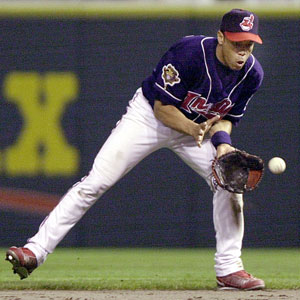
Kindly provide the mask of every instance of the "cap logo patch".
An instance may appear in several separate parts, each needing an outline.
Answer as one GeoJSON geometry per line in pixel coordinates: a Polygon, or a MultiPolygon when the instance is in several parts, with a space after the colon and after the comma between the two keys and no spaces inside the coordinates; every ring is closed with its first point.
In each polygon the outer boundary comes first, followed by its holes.
{"type": "Polygon", "coordinates": [[[249,31],[253,28],[254,16],[255,15],[251,14],[250,17],[244,17],[243,21],[240,23],[240,27],[241,27],[243,31],[249,31]]]}
{"type": "Polygon", "coordinates": [[[162,72],[162,78],[164,83],[165,89],[167,85],[173,86],[173,85],[178,83],[180,82],[179,73],[176,69],[172,64],[168,64],[168,65],[163,67],[162,72]]]}

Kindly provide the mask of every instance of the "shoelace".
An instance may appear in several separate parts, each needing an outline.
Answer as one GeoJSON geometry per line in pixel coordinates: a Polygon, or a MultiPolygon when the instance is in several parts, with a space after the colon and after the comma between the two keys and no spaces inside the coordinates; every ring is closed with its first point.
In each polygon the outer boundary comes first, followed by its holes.
{"type": "Polygon", "coordinates": [[[236,275],[238,275],[242,277],[249,278],[253,278],[253,276],[244,270],[236,272],[236,275]]]}

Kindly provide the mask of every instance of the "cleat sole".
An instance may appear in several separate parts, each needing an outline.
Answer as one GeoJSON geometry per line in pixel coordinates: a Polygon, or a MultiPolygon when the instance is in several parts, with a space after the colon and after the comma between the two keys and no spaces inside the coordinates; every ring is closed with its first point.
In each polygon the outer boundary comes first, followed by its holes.
{"type": "Polygon", "coordinates": [[[9,251],[6,255],[6,260],[10,262],[13,266],[13,268],[12,269],[14,274],[18,274],[19,275],[21,280],[26,278],[30,275],[29,274],[28,270],[24,267],[21,266],[19,261],[15,256],[13,253],[9,253],[9,251]]]}

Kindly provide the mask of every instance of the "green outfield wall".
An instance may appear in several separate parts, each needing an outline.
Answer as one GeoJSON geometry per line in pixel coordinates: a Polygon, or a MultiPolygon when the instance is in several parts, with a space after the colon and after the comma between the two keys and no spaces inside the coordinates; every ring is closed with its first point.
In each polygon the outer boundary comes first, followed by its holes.
{"type": "MultiPolygon", "coordinates": [[[[125,3],[121,5],[103,4],[94,6],[83,4],[70,6],[64,5],[0,5],[0,81],[1,87],[0,110],[0,210],[1,246],[20,245],[35,233],[40,223],[70,186],[87,174],[99,149],[126,109],[126,105],[144,78],[150,74],[160,58],[170,45],[185,35],[198,34],[215,36],[223,13],[232,8],[225,4],[214,7],[169,6],[125,3]]],[[[262,87],[252,100],[239,127],[234,130],[232,137],[236,147],[260,155],[266,162],[274,156],[284,157],[287,164],[286,172],[280,175],[271,174],[266,168],[264,177],[258,189],[245,195],[245,232],[244,247],[284,247],[300,245],[299,186],[299,155],[300,35],[300,7],[280,7],[245,6],[260,15],[260,33],[264,43],[255,47],[254,54],[261,63],[266,74],[262,87]]],[[[103,196],[62,242],[61,246],[108,246],[211,247],[215,246],[212,213],[211,192],[202,179],[169,151],[163,149],[148,157],[103,196]]]]}
{"type": "Polygon", "coordinates": [[[237,6],[244,9],[252,10],[261,17],[270,18],[295,18],[300,17],[300,4],[291,3],[287,2],[286,5],[276,3],[254,4],[249,3],[239,4],[236,2],[216,2],[215,5],[208,5],[180,3],[166,4],[159,2],[155,3],[151,2],[119,1],[107,1],[93,2],[69,3],[65,1],[51,3],[51,1],[25,3],[27,2],[11,2],[1,3],[0,11],[0,15],[4,17],[13,17],[30,18],[34,17],[45,18],[85,18],[115,18],[130,19],[134,18],[145,19],[153,19],[161,18],[165,19],[172,18],[197,18],[202,17],[213,18],[220,17],[229,10],[237,6]]]}

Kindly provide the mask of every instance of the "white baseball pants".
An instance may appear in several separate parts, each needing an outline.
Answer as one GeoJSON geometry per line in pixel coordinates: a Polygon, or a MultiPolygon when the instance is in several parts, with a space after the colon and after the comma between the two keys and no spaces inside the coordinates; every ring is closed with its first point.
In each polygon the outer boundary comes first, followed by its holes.
{"type": "MultiPolygon", "coordinates": [[[[211,163],[217,152],[208,138],[204,140],[200,149],[192,137],[182,134],[164,125],[155,117],[152,109],[139,88],[129,104],[127,110],[102,147],[96,157],[91,170],[88,175],[75,185],[64,195],[59,203],[42,223],[37,233],[33,237],[29,238],[25,246],[36,254],[39,266],[45,261],[48,254],[53,252],[55,248],[76,223],[80,220],[89,208],[112,186],[146,156],[161,148],[169,148],[211,185],[211,163]]],[[[241,251],[244,227],[243,212],[243,202],[242,195],[230,193],[219,188],[214,191],[213,202],[213,218],[216,234],[215,270],[217,276],[223,276],[243,269],[241,258],[241,251]]]]}

